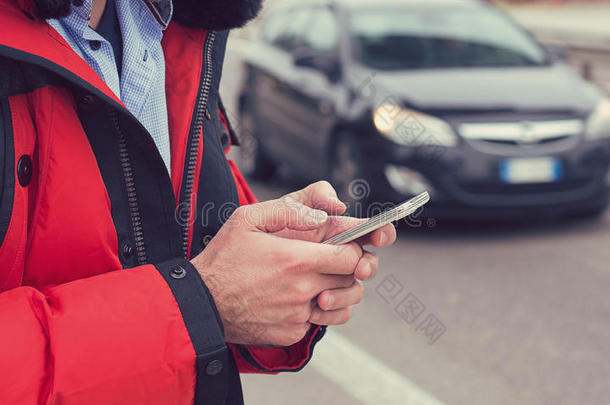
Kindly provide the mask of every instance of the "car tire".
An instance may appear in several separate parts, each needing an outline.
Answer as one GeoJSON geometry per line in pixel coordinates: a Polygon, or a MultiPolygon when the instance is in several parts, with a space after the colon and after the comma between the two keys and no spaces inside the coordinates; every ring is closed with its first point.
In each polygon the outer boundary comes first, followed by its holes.
{"type": "Polygon", "coordinates": [[[347,213],[352,216],[361,217],[367,217],[367,211],[370,201],[371,185],[366,176],[365,177],[363,152],[353,135],[348,132],[340,132],[334,138],[331,149],[331,159],[329,165],[329,178],[339,197],[347,206],[347,213]]]}
{"type": "Polygon", "coordinates": [[[272,178],[276,171],[276,165],[265,154],[261,148],[259,138],[256,129],[256,117],[246,105],[242,110],[240,115],[239,136],[240,141],[239,154],[239,166],[242,173],[248,178],[258,180],[266,180],[272,178]]]}

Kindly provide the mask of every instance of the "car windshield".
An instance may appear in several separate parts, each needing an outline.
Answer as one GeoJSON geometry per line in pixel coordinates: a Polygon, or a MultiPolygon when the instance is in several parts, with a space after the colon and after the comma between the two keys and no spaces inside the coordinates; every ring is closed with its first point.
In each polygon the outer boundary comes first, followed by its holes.
{"type": "Polygon", "coordinates": [[[363,64],[374,69],[387,70],[433,68],[531,66],[544,65],[548,63],[546,53],[525,32],[518,28],[498,11],[488,7],[463,7],[443,8],[423,6],[419,9],[413,8],[363,10],[354,12],[350,19],[350,29],[353,40],[355,57],[363,64]]]}

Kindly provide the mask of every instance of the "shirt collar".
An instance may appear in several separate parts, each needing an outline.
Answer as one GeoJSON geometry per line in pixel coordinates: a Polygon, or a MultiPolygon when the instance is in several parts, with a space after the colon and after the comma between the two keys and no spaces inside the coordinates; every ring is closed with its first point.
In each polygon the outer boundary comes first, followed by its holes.
{"type": "Polygon", "coordinates": [[[173,1],[171,0],[152,1],[148,0],[141,0],[144,1],[155,18],[164,30],[167,28],[172,18],[173,12],[173,1]]]}

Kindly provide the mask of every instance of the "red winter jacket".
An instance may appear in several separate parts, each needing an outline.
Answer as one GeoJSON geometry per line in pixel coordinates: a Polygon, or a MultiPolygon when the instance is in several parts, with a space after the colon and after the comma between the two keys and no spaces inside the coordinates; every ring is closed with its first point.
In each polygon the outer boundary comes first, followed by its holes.
{"type": "Polygon", "coordinates": [[[313,328],[303,341],[287,349],[226,345],[221,322],[209,292],[188,259],[201,252],[236,206],[256,201],[236,167],[225,155],[234,139],[219,100],[218,90],[227,32],[184,27],[176,20],[164,34],[172,170],[171,179],[151,137],[92,69],[83,61],[49,25],[32,15],[33,0],[0,0],[0,404],[105,404],[242,404],[238,372],[270,372],[299,370],[307,362],[324,329],[313,328]]]}

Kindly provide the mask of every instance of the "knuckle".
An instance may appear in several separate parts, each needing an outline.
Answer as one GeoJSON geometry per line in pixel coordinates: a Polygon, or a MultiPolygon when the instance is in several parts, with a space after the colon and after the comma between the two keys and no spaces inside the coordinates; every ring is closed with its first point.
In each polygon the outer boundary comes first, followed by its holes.
{"type": "Polygon", "coordinates": [[[296,282],[294,286],[295,292],[294,291],[295,297],[299,302],[309,301],[313,295],[313,285],[310,281],[306,280],[301,280],[296,282]]]}
{"type": "Polygon", "coordinates": [[[282,273],[286,275],[293,274],[293,275],[298,274],[309,273],[314,265],[315,265],[314,258],[298,254],[294,251],[289,249],[283,249],[274,255],[274,262],[279,264],[282,273]]]}
{"type": "Polygon", "coordinates": [[[352,242],[349,246],[349,248],[345,249],[344,257],[345,265],[353,269],[356,267],[362,256],[362,250],[360,246],[356,243],[352,242]]]}
{"type": "Polygon", "coordinates": [[[313,184],[313,188],[318,189],[322,191],[328,191],[332,190],[334,193],[334,189],[332,185],[328,181],[324,180],[320,180],[313,184]]]}
{"type": "Polygon", "coordinates": [[[301,262],[297,258],[293,251],[286,249],[279,249],[271,249],[268,254],[270,255],[273,262],[279,264],[280,272],[286,274],[290,273],[301,265],[301,262]]]}

